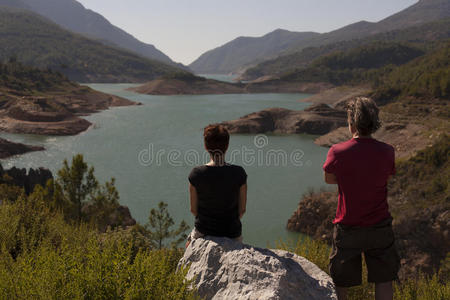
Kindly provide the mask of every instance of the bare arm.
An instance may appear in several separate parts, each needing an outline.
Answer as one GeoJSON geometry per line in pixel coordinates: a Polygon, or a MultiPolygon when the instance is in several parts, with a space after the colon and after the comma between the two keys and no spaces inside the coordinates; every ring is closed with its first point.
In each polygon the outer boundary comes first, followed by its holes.
{"type": "Polygon", "coordinates": [[[331,173],[324,172],[324,181],[328,184],[338,184],[337,179],[335,175],[331,173]]]}
{"type": "Polygon", "coordinates": [[[198,213],[198,198],[196,188],[191,184],[189,184],[190,203],[190,209],[192,214],[196,217],[198,213]]]}
{"type": "Polygon", "coordinates": [[[242,217],[246,211],[247,193],[247,184],[245,184],[240,187],[239,196],[239,217],[242,218],[242,217]]]}

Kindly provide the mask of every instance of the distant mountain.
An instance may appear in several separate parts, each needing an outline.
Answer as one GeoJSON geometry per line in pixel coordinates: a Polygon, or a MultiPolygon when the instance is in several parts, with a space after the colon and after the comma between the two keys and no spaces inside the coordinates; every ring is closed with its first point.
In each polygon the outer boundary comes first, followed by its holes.
{"type": "Polygon", "coordinates": [[[134,37],[123,30],[113,25],[101,15],[91,10],[87,9],[80,3],[74,0],[0,0],[0,5],[4,5],[27,8],[51,20],[64,28],[98,40],[109,45],[115,45],[122,48],[136,53],[144,57],[160,61],[181,67],[184,66],[174,62],[166,55],[152,45],[144,43],[134,37]]]}
{"type": "Polygon", "coordinates": [[[450,17],[442,20],[397,30],[380,33],[363,38],[337,42],[316,47],[308,47],[288,55],[282,55],[274,59],[268,60],[261,63],[254,67],[248,68],[243,75],[240,76],[241,80],[254,80],[261,77],[277,77],[289,72],[303,69],[310,65],[315,59],[339,51],[343,51],[360,47],[369,44],[384,42],[395,42],[421,44],[425,47],[428,47],[437,41],[450,39],[450,17]]]}
{"type": "MultiPolygon", "coordinates": [[[[344,41],[362,38],[384,32],[400,29],[404,29],[409,27],[450,17],[450,0],[422,0],[417,3],[404,10],[376,23],[362,21],[352,24],[331,32],[323,34],[313,34],[308,38],[296,40],[275,47],[271,43],[264,46],[275,49],[268,55],[257,55],[253,52],[249,50],[245,53],[246,60],[239,57],[243,54],[239,51],[243,46],[238,48],[233,46],[236,40],[228,43],[223,46],[207,52],[189,66],[196,72],[221,73],[228,73],[246,67],[253,65],[258,61],[272,59],[278,56],[294,53],[308,47],[316,47],[344,41]],[[235,61],[240,63],[229,64],[228,68],[224,67],[223,61],[229,62],[235,61]]],[[[291,32],[293,36],[300,33],[291,32]]]]}
{"type": "Polygon", "coordinates": [[[251,63],[255,63],[274,56],[286,49],[303,41],[310,39],[320,34],[311,32],[292,32],[285,30],[278,29],[261,37],[239,37],[232,41],[222,46],[207,52],[201,56],[189,66],[194,72],[198,73],[223,74],[235,71],[241,67],[251,63]]]}
{"type": "Polygon", "coordinates": [[[326,33],[299,44],[297,46],[287,50],[287,51],[291,52],[311,46],[319,46],[341,41],[361,38],[380,33],[395,30],[402,29],[450,17],[450,0],[420,0],[419,2],[395,14],[375,23],[364,21],[357,22],[341,28],[337,30],[326,33]]]}
{"type": "Polygon", "coordinates": [[[2,6],[0,10],[0,61],[7,61],[12,57],[25,64],[41,68],[48,68],[61,72],[73,80],[83,82],[144,82],[174,72],[180,72],[180,69],[174,67],[155,60],[151,60],[124,50],[114,47],[107,46],[101,43],[63,29],[49,20],[30,11],[2,6]]]}

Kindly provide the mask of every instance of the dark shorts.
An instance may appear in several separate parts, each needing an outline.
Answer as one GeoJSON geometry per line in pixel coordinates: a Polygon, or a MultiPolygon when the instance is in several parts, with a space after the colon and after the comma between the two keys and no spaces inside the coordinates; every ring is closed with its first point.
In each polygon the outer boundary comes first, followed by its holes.
{"type": "Polygon", "coordinates": [[[349,226],[340,224],[336,224],[334,228],[332,250],[330,257],[330,274],[336,286],[343,287],[349,287],[361,284],[362,270],[362,260],[361,255],[363,252],[368,271],[368,281],[376,283],[387,282],[392,281],[397,279],[397,275],[400,265],[400,260],[394,244],[394,234],[392,228],[392,219],[390,218],[370,227],[349,226]]]}

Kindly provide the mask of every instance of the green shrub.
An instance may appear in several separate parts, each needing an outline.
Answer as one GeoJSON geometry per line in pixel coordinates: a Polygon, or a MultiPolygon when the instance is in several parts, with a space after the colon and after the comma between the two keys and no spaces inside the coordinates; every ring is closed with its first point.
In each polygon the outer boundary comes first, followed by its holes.
{"type": "Polygon", "coordinates": [[[123,240],[107,233],[102,234],[85,224],[72,225],[65,223],[63,216],[59,213],[50,211],[41,197],[41,193],[37,192],[26,199],[18,199],[12,203],[6,203],[0,206],[0,299],[195,299],[195,292],[189,289],[189,283],[184,278],[187,270],[176,271],[177,264],[182,255],[182,251],[178,249],[150,250],[128,239],[123,240]]]}
{"type": "Polygon", "coordinates": [[[146,229],[139,225],[127,228],[118,227],[101,232],[98,225],[109,212],[103,210],[112,203],[117,204],[118,194],[114,186],[114,180],[102,186],[98,185],[91,169],[83,161],[82,156],[76,156],[72,165],[66,163],[55,182],[49,182],[45,188],[39,186],[28,196],[20,189],[12,188],[6,184],[0,185],[0,190],[6,192],[0,205],[0,299],[198,299],[195,290],[190,289],[190,282],[185,280],[187,269],[177,270],[177,263],[183,254],[182,250],[176,248],[168,249],[152,250],[152,242],[146,229]],[[69,207],[79,212],[77,204],[85,202],[87,197],[91,203],[89,218],[67,217],[68,204],[76,204],[69,207]]]}
{"type": "Polygon", "coordinates": [[[397,174],[389,184],[390,195],[402,195],[402,198],[409,200],[402,205],[393,207],[394,213],[400,213],[404,212],[404,206],[421,207],[428,207],[439,204],[449,208],[450,190],[449,186],[450,176],[450,137],[446,135],[442,135],[432,146],[418,152],[415,156],[408,160],[396,163],[397,174]]]}

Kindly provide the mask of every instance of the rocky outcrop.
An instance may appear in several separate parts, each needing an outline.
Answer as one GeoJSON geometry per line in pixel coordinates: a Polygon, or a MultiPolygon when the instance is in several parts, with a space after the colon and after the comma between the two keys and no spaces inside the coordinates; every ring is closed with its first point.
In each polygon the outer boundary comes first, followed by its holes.
{"type": "Polygon", "coordinates": [[[5,100],[0,101],[0,131],[12,133],[48,135],[75,135],[88,129],[92,124],[88,121],[79,117],[117,106],[122,106],[135,105],[139,104],[129,100],[95,91],[88,88],[80,86],[71,91],[55,94],[50,92],[48,96],[20,96],[16,95],[11,91],[5,94],[5,100]]]}
{"type": "Polygon", "coordinates": [[[322,239],[331,242],[333,225],[332,222],[335,215],[337,204],[337,192],[331,192],[311,193],[303,197],[300,202],[297,209],[290,218],[287,223],[287,229],[291,231],[304,233],[316,239],[322,239]]]}
{"type": "Polygon", "coordinates": [[[296,111],[280,108],[271,108],[247,115],[239,119],[221,123],[232,133],[265,133],[269,132],[280,133],[286,133],[290,134],[294,133],[323,134],[340,127],[345,126],[346,122],[346,113],[342,111],[334,109],[325,104],[316,104],[302,111],[296,111]]]}
{"type": "Polygon", "coordinates": [[[188,280],[192,280],[200,296],[206,299],[256,299],[260,300],[269,299],[306,299],[310,300],[317,299],[337,299],[331,278],[314,264],[304,258],[282,250],[272,250],[252,247],[226,238],[207,237],[193,240],[186,250],[184,255],[179,263],[179,267],[189,265],[189,270],[186,276],[188,280]]]}
{"type": "Polygon", "coordinates": [[[0,138],[0,159],[8,158],[8,157],[35,151],[40,151],[45,150],[43,147],[26,145],[21,143],[16,143],[0,138]]]}
{"type": "Polygon", "coordinates": [[[26,194],[30,194],[34,189],[36,185],[46,186],[47,181],[54,178],[51,172],[47,169],[43,168],[33,169],[29,169],[28,171],[24,168],[20,169],[15,167],[5,170],[0,166],[0,182],[10,185],[18,186],[24,188],[26,194]]]}

